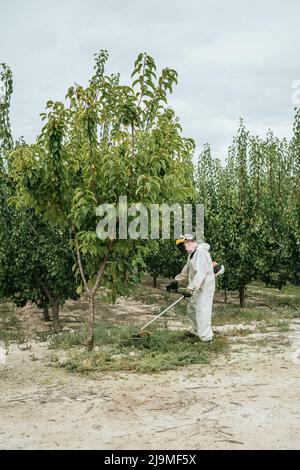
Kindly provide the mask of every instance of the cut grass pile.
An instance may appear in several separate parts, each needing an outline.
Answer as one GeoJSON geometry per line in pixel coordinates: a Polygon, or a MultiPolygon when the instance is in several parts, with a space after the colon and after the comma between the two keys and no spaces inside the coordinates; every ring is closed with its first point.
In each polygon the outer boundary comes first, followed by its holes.
{"type": "Polygon", "coordinates": [[[132,371],[140,373],[152,373],[175,368],[192,364],[206,364],[219,354],[225,354],[228,350],[228,344],[226,339],[222,337],[216,337],[212,343],[202,343],[196,338],[188,338],[184,332],[159,330],[154,331],[151,336],[135,340],[130,337],[135,331],[131,328],[118,327],[106,325],[97,325],[95,329],[95,350],[89,352],[77,347],[84,344],[86,335],[84,331],[73,333],[64,333],[57,336],[51,342],[52,347],[69,349],[67,358],[59,365],[72,372],[107,371],[132,371]]]}

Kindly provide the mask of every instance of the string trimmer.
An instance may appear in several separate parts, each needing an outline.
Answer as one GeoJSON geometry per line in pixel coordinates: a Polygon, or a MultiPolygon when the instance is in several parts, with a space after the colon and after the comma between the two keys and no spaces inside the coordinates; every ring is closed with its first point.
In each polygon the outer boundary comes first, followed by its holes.
{"type": "Polygon", "coordinates": [[[141,339],[139,338],[150,336],[150,332],[144,330],[149,326],[149,325],[155,321],[170,309],[177,304],[186,297],[183,295],[168,307],[156,316],[149,322],[143,327],[139,330],[138,334],[134,335],[132,335],[132,339],[141,339]]]}

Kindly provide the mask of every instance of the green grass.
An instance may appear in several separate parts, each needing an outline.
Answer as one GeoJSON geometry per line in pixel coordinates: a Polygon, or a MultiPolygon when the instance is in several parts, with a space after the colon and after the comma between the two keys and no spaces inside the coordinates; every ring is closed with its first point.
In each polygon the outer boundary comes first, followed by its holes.
{"type": "Polygon", "coordinates": [[[251,323],[257,321],[278,321],[284,319],[291,319],[299,317],[299,313],[284,309],[271,310],[269,309],[264,310],[255,308],[238,308],[240,307],[229,305],[231,306],[218,306],[214,307],[213,322],[216,325],[232,324],[243,323],[251,323]]]}
{"type": "Polygon", "coordinates": [[[284,335],[283,337],[269,338],[267,340],[264,338],[260,338],[253,340],[251,340],[250,347],[254,346],[258,348],[258,349],[265,348],[279,348],[283,346],[287,346],[286,347],[291,345],[291,341],[287,338],[284,335]]]}
{"type": "Polygon", "coordinates": [[[216,325],[232,324],[243,323],[250,323],[254,321],[261,321],[266,320],[270,318],[274,318],[274,314],[272,312],[264,311],[258,309],[244,308],[240,308],[232,305],[230,306],[221,306],[215,307],[213,317],[213,323],[216,325]]]}
{"type": "MultiPolygon", "coordinates": [[[[137,332],[137,327],[132,325],[124,326],[119,326],[102,323],[100,324],[95,324],[94,333],[94,346],[103,345],[110,345],[118,343],[118,342],[128,340],[131,336],[137,332]]],[[[52,336],[50,344],[50,348],[58,348],[67,349],[76,346],[85,344],[87,333],[87,326],[85,323],[77,332],[62,332],[57,335],[52,336]]]]}
{"type": "Polygon", "coordinates": [[[215,304],[214,308],[213,321],[213,325],[236,324],[250,324],[257,321],[261,324],[257,326],[257,332],[267,332],[269,328],[275,328],[282,332],[288,331],[290,327],[290,321],[300,317],[300,287],[289,285],[280,290],[272,288],[266,288],[262,282],[254,282],[247,287],[246,307],[242,308],[231,304],[215,304]],[[253,306],[249,303],[254,301],[253,306]]]}
{"type": "Polygon", "coordinates": [[[18,331],[2,330],[0,328],[0,341],[2,341],[6,344],[13,342],[16,343],[23,343],[25,340],[25,338],[22,332],[18,331]]]}
{"type": "Polygon", "coordinates": [[[254,330],[247,328],[239,328],[235,327],[235,328],[229,330],[228,332],[224,333],[222,333],[226,336],[247,336],[247,335],[255,333],[257,330],[252,331],[254,330]]]}
{"type": "Polygon", "coordinates": [[[298,316],[300,316],[299,308],[300,306],[300,287],[293,285],[289,284],[281,289],[281,290],[269,287],[267,288],[264,283],[259,281],[255,281],[250,284],[247,288],[246,293],[250,295],[254,295],[275,307],[286,307],[291,308],[298,311],[298,316]]]}
{"type": "Polygon", "coordinates": [[[144,303],[150,305],[156,304],[160,305],[165,302],[167,305],[175,301],[177,297],[169,293],[161,287],[155,288],[151,285],[142,283],[134,286],[130,294],[130,297],[136,300],[144,303]]]}
{"type": "Polygon", "coordinates": [[[25,340],[23,331],[22,330],[20,321],[14,313],[8,304],[1,302],[0,307],[0,340],[7,344],[11,342],[16,342],[21,343],[25,340]]]}
{"type": "Polygon", "coordinates": [[[285,332],[290,330],[290,323],[288,320],[284,320],[278,319],[275,318],[275,319],[268,320],[263,326],[262,324],[262,328],[265,327],[266,329],[269,328],[275,328],[280,332],[285,332]]]}
{"type": "Polygon", "coordinates": [[[213,343],[205,344],[194,338],[187,338],[183,332],[157,330],[150,336],[135,340],[131,338],[132,334],[137,331],[130,328],[103,326],[97,325],[95,329],[95,348],[92,352],[84,351],[78,351],[78,344],[83,345],[85,340],[85,332],[62,334],[53,338],[52,347],[59,348],[72,348],[69,352],[69,359],[59,366],[73,372],[106,371],[132,371],[140,373],[152,373],[193,364],[207,364],[217,355],[228,351],[228,343],[224,337],[217,337],[213,343]]]}

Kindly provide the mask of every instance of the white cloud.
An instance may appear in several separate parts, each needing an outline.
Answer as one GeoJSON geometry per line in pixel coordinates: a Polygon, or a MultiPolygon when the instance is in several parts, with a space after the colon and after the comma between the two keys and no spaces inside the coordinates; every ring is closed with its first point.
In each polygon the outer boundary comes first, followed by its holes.
{"type": "Polygon", "coordinates": [[[15,136],[24,135],[26,140],[33,141],[41,126],[39,115],[48,99],[63,99],[66,90],[73,82],[86,83],[92,71],[93,63],[93,53],[105,48],[110,51],[109,71],[120,72],[123,79],[128,82],[134,60],[139,52],[146,51],[154,57],[159,68],[167,66],[175,68],[179,74],[179,85],[170,99],[182,121],[185,135],[194,137],[200,150],[205,141],[211,143],[213,151],[223,156],[237,128],[239,117],[243,117],[250,130],[262,136],[270,126],[281,136],[290,136],[293,121],[292,83],[300,78],[300,72],[297,61],[300,54],[300,34],[299,29],[300,5],[297,0],[287,0],[284,4],[278,0],[243,2],[237,0],[200,2],[196,0],[181,2],[177,0],[127,0],[111,0],[107,2],[96,0],[28,0],[24,2],[12,0],[1,6],[2,22],[0,33],[0,62],[7,62],[13,68],[15,89],[12,106],[12,125],[15,136]]]}

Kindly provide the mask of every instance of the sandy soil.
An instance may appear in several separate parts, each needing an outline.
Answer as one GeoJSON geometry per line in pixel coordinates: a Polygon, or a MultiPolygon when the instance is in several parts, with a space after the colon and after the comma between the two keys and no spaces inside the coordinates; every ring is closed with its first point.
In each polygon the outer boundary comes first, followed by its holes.
{"type": "Polygon", "coordinates": [[[86,376],[75,375],[48,365],[50,352],[46,343],[31,342],[26,345],[14,345],[9,348],[5,364],[0,365],[1,398],[0,405],[0,449],[152,449],[300,449],[300,391],[300,324],[294,321],[292,330],[286,333],[270,333],[266,348],[256,346],[261,335],[255,334],[240,338],[231,337],[231,352],[229,356],[220,358],[210,365],[199,365],[153,375],[139,375],[132,373],[96,373],[86,376]]]}

